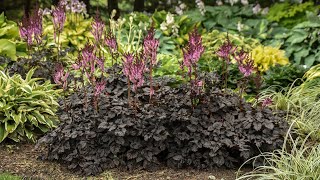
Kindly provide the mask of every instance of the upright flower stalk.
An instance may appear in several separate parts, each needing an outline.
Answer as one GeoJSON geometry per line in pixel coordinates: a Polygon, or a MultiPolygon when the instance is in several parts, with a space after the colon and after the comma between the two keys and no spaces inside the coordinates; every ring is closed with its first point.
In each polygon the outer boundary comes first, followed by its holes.
{"type": "Polygon", "coordinates": [[[110,29],[106,35],[105,34],[105,39],[104,41],[107,46],[110,53],[112,57],[112,67],[114,64],[114,59],[116,64],[117,64],[118,52],[118,46],[117,41],[115,36],[111,31],[110,29]]]}
{"type": "Polygon", "coordinates": [[[190,80],[191,94],[191,100],[193,108],[194,106],[194,97],[200,93],[199,88],[203,87],[202,86],[202,81],[198,80],[197,63],[199,60],[204,51],[204,47],[202,44],[202,39],[200,35],[199,33],[198,35],[197,29],[194,29],[189,35],[189,41],[187,45],[183,50],[182,48],[183,56],[182,68],[187,66],[189,79],[190,80]],[[192,79],[192,78],[194,74],[194,79],[192,79]]]}
{"type": "Polygon", "coordinates": [[[249,76],[253,73],[254,69],[254,63],[253,59],[248,55],[250,54],[242,49],[238,52],[234,53],[234,59],[237,61],[239,70],[243,75],[244,77],[243,82],[242,80],[240,84],[239,82],[239,94],[240,100],[239,98],[240,106],[241,107],[242,107],[241,100],[245,91],[247,85],[249,81],[249,76]]]}
{"type": "Polygon", "coordinates": [[[143,53],[145,57],[146,60],[149,60],[149,71],[150,89],[150,103],[152,99],[152,96],[154,93],[152,77],[153,66],[156,64],[157,56],[157,50],[159,46],[159,39],[157,39],[153,36],[155,36],[155,31],[153,25],[148,31],[148,33],[144,39],[143,42],[143,53]]]}
{"type": "MultiPolygon", "coordinates": [[[[143,54],[137,54],[135,55],[131,53],[125,53],[123,57],[123,71],[124,75],[126,75],[128,79],[128,102],[130,105],[130,90],[131,92],[130,85],[130,80],[133,84],[133,92],[135,92],[136,93],[138,88],[142,86],[144,82],[144,73],[146,68],[143,56],[143,54]]],[[[135,101],[135,107],[137,104],[137,95],[135,101]]]]}
{"type": "MultiPolygon", "coordinates": [[[[94,89],[94,94],[95,98],[93,103],[94,103],[96,110],[98,110],[97,106],[99,94],[101,93],[105,86],[105,82],[101,80],[99,81],[96,80],[95,73],[96,70],[99,69],[103,72],[104,70],[104,63],[103,58],[97,57],[94,52],[95,52],[95,46],[88,44],[86,44],[84,48],[81,50],[81,54],[78,58],[78,62],[72,65],[72,67],[76,70],[81,70],[82,74],[85,74],[85,76],[94,89]]],[[[86,103],[85,107],[87,107],[87,95],[84,80],[82,80],[82,83],[84,90],[85,95],[86,103]]]]}
{"type": "Polygon", "coordinates": [[[68,84],[68,80],[69,72],[65,72],[64,69],[63,65],[59,63],[57,64],[56,64],[54,76],[53,78],[55,83],[58,85],[62,86],[64,93],[64,103],[66,113],[68,111],[65,94],[67,90],[68,84]]]}
{"type": "Polygon", "coordinates": [[[40,45],[42,42],[42,34],[43,30],[42,21],[42,15],[39,13],[41,12],[38,5],[37,5],[35,9],[31,15],[29,15],[25,14],[22,19],[22,22],[19,23],[19,32],[21,39],[22,39],[27,42],[28,50],[31,51],[33,43],[34,44],[40,45]]]}
{"type": "Polygon", "coordinates": [[[216,54],[222,59],[223,59],[222,71],[222,75],[225,81],[224,87],[227,88],[228,72],[228,67],[231,61],[231,55],[232,57],[237,49],[237,47],[234,47],[230,40],[228,36],[226,41],[218,50],[216,54]]]}
{"type": "Polygon", "coordinates": [[[54,38],[57,45],[58,53],[57,59],[59,60],[60,48],[60,36],[63,30],[65,21],[66,21],[66,15],[65,8],[62,2],[64,1],[60,1],[57,7],[55,7],[52,11],[52,18],[54,29],[54,38]]]}

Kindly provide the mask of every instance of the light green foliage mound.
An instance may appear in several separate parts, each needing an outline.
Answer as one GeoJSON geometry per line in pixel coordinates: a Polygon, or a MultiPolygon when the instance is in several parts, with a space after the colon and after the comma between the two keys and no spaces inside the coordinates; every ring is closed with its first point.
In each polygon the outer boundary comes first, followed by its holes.
{"type": "Polygon", "coordinates": [[[0,70],[0,142],[7,138],[9,138],[17,142],[28,139],[34,141],[37,136],[46,132],[57,125],[58,120],[55,114],[59,106],[57,102],[57,97],[59,96],[60,90],[54,90],[54,85],[47,81],[42,84],[39,84],[39,78],[32,78],[35,69],[31,69],[23,80],[20,75],[16,74],[11,77],[0,70]]]}
{"type": "Polygon", "coordinates": [[[204,55],[203,53],[202,58],[199,63],[200,63],[200,67],[204,70],[210,71],[214,69],[215,69],[214,64],[212,64],[212,61],[214,61],[218,60],[216,53],[220,46],[227,40],[227,35],[229,38],[230,42],[234,45],[240,47],[238,48],[243,48],[248,51],[250,51],[255,48],[255,47],[260,45],[260,43],[258,40],[251,38],[246,38],[240,35],[236,34],[229,34],[225,32],[221,32],[217,30],[214,30],[210,32],[202,35],[203,40],[203,44],[205,48],[204,55]]]}
{"type": "Polygon", "coordinates": [[[306,15],[306,11],[314,12],[315,13],[319,10],[319,6],[315,6],[313,2],[309,1],[304,3],[298,4],[293,4],[289,2],[280,3],[276,3],[272,6],[271,7],[268,14],[267,13],[267,18],[268,20],[278,22],[279,24],[289,28],[291,28],[297,24],[302,22],[306,20],[307,19],[306,15]]]}
{"type": "Polygon", "coordinates": [[[25,55],[25,51],[26,47],[25,43],[18,41],[19,35],[19,29],[16,23],[12,21],[7,20],[3,12],[0,16],[0,56],[3,56],[8,57],[14,60],[16,60],[18,56],[25,55]]]}

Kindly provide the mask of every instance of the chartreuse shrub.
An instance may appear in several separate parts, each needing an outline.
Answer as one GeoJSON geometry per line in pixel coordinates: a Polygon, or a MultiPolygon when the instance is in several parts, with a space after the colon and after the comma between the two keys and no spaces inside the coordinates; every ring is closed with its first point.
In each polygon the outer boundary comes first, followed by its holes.
{"type": "Polygon", "coordinates": [[[280,65],[285,65],[289,63],[289,59],[285,56],[285,51],[278,48],[273,47],[269,46],[264,46],[260,45],[251,50],[251,54],[254,61],[255,66],[259,69],[260,72],[264,72],[268,70],[271,66],[280,65]]]}
{"type": "Polygon", "coordinates": [[[299,23],[300,23],[306,20],[307,18],[306,12],[308,11],[316,13],[319,9],[319,6],[315,5],[312,1],[307,1],[309,2],[299,3],[295,3],[293,4],[289,2],[280,3],[276,3],[272,6],[271,6],[269,11],[267,15],[267,19],[270,21],[274,21],[279,23],[281,25],[286,27],[291,28],[299,23]]]}
{"type": "Polygon", "coordinates": [[[42,84],[38,84],[39,78],[32,78],[35,69],[31,69],[24,79],[18,74],[11,76],[0,70],[0,136],[0,143],[7,138],[11,139],[17,142],[23,140],[30,140],[34,141],[37,137],[37,136],[46,132],[57,125],[58,120],[55,114],[59,106],[59,105],[56,101],[60,91],[52,89],[56,86],[47,81],[42,84]]]}

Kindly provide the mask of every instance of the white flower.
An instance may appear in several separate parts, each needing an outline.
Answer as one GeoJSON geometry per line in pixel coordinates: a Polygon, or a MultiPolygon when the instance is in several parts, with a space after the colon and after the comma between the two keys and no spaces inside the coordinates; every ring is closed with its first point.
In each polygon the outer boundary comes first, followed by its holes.
{"type": "Polygon", "coordinates": [[[183,10],[187,7],[185,3],[181,3],[179,7],[183,10]]]}
{"type": "Polygon", "coordinates": [[[242,31],[242,30],[244,26],[244,24],[243,24],[239,21],[238,20],[237,29],[239,32],[242,31]]]}
{"type": "Polygon", "coordinates": [[[223,2],[221,0],[217,0],[219,1],[216,1],[217,5],[219,6],[223,5],[223,2]]]}
{"type": "Polygon", "coordinates": [[[174,24],[174,19],[173,15],[169,12],[166,17],[166,22],[168,25],[173,24],[174,24]]]}
{"type": "Polygon", "coordinates": [[[260,4],[257,4],[257,5],[252,8],[254,9],[252,9],[254,14],[258,14],[261,10],[260,4]]]}
{"type": "Polygon", "coordinates": [[[202,0],[196,0],[197,7],[199,8],[201,14],[204,15],[206,11],[205,8],[205,6],[202,0]]]}
{"type": "Polygon", "coordinates": [[[182,15],[183,14],[183,10],[178,6],[175,7],[175,11],[178,15],[182,15]]]}
{"type": "Polygon", "coordinates": [[[248,0],[241,0],[241,4],[244,5],[248,5],[249,4],[248,0]]]}
{"type": "Polygon", "coordinates": [[[166,22],[162,22],[160,25],[160,29],[163,31],[166,31],[168,29],[167,26],[166,22]]]}
{"type": "Polygon", "coordinates": [[[268,13],[269,9],[268,7],[267,7],[263,9],[261,13],[261,14],[266,15],[268,13]]]}

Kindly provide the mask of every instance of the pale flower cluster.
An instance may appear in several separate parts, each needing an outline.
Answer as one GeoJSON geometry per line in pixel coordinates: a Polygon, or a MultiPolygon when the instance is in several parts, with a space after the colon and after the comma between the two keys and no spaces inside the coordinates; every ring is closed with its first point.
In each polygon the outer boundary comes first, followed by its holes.
{"type": "Polygon", "coordinates": [[[166,31],[171,29],[171,31],[174,37],[175,36],[179,36],[179,30],[180,26],[177,24],[175,24],[174,17],[174,15],[169,12],[168,13],[166,17],[166,20],[164,21],[160,24],[160,28],[162,31],[166,31]]]}

